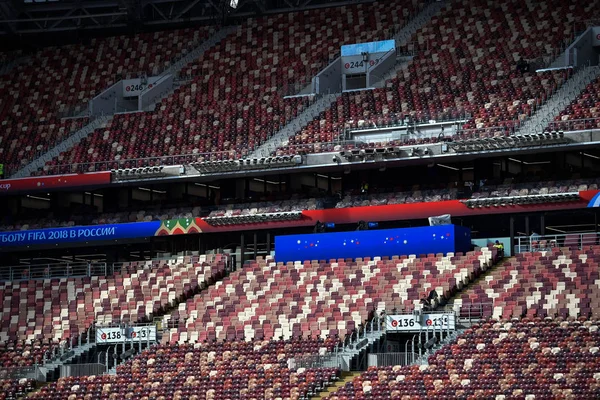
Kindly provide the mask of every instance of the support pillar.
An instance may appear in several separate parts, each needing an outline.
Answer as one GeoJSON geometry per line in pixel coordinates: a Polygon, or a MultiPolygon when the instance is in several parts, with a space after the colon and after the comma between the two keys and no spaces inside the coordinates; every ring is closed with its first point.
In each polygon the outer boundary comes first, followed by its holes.
{"type": "Polygon", "coordinates": [[[540,234],[541,236],[545,236],[545,216],[543,213],[540,217],[540,234]]]}
{"type": "Polygon", "coordinates": [[[241,233],[240,236],[240,256],[241,260],[240,261],[240,265],[244,266],[245,252],[245,238],[244,233],[241,233]]]}
{"type": "Polygon", "coordinates": [[[513,253],[515,237],[514,232],[514,217],[515,216],[511,215],[509,221],[509,233],[510,237],[509,244],[511,250],[510,254],[512,254],[513,253]]]}
{"type": "Polygon", "coordinates": [[[257,252],[257,248],[258,244],[257,241],[257,232],[255,231],[253,235],[254,252],[253,253],[254,259],[256,260],[258,254],[257,252]]]}

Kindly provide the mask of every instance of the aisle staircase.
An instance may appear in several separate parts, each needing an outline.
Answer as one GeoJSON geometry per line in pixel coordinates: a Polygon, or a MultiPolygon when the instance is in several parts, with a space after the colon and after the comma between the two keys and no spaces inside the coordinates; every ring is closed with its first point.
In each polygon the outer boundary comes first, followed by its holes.
{"type": "MultiPolygon", "coordinates": [[[[91,117],[90,122],[51,149],[35,158],[29,159],[27,164],[10,176],[12,178],[21,178],[28,177],[39,168],[43,167],[48,162],[60,155],[60,153],[68,150],[87,137],[95,130],[107,126],[112,119],[114,115],[102,115],[95,117],[91,117]]],[[[220,29],[211,36],[202,42],[195,48],[175,61],[158,76],[165,78],[170,75],[176,76],[184,67],[192,61],[199,58],[209,49],[214,46],[238,28],[235,26],[229,26],[220,29]]],[[[148,106],[144,108],[144,111],[152,111],[158,102],[171,95],[181,84],[175,83],[171,88],[163,91],[152,96],[152,102],[148,106]]],[[[88,106],[86,110],[75,117],[85,117],[88,113],[88,106]]],[[[151,89],[147,89],[142,95],[148,95],[151,89]]],[[[101,94],[112,89],[108,88],[103,90],[101,94]]]]}
{"type": "Polygon", "coordinates": [[[585,89],[587,85],[600,75],[600,67],[595,66],[578,69],[562,86],[528,119],[522,125],[516,134],[531,134],[543,132],[554,119],[557,116],[585,89]]]}
{"type": "Polygon", "coordinates": [[[74,132],[67,138],[32,161],[27,164],[10,176],[12,178],[25,178],[29,176],[54,158],[59,156],[61,152],[67,151],[69,149],[91,134],[94,130],[106,127],[112,119],[112,116],[101,116],[94,119],[88,124],[84,126],[80,129],[74,132]]]}
{"type": "Polygon", "coordinates": [[[311,399],[325,399],[331,396],[335,395],[340,388],[344,387],[347,383],[352,381],[356,377],[360,375],[363,371],[352,371],[350,372],[342,372],[341,379],[337,381],[332,385],[327,387],[327,388],[320,392],[316,395],[312,396],[311,399]]]}
{"type": "MultiPolygon", "coordinates": [[[[279,148],[288,146],[288,140],[297,133],[310,122],[334,103],[342,93],[332,93],[323,95],[303,112],[284,126],[270,138],[248,155],[248,158],[257,158],[270,156],[279,148]]],[[[446,3],[443,1],[437,1],[428,5],[397,33],[394,37],[397,47],[407,44],[414,34],[442,10],[446,3]]],[[[375,87],[380,87],[385,84],[385,80],[391,78],[401,69],[406,68],[412,58],[401,57],[396,64],[382,77],[373,82],[375,87]]]]}

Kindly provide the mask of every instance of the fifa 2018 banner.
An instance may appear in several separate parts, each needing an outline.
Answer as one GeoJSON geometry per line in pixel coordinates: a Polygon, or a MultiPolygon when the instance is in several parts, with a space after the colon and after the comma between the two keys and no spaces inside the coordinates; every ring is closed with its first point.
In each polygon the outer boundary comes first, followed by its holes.
{"type": "Polygon", "coordinates": [[[0,232],[0,248],[25,246],[52,245],[67,243],[76,243],[98,241],[107,241],[125,239],[131,239],[197,233],[201,232],[194,217],[159,221],[140,222],[104,225],[97,225],[18,231],[12,231],[0,232]]]}
{"type": "Polygon", "coordinates": [[[0,232],[0,247],[26,246],[35,245],[70,243],[93,241],[99,241],[136,238],[154,236],[159,229],[161,224],[160,220],[150,222],[130,223],[122,224],[85,226],[62,228],[55,228],[34,230],[7,232],[0,232]]]}

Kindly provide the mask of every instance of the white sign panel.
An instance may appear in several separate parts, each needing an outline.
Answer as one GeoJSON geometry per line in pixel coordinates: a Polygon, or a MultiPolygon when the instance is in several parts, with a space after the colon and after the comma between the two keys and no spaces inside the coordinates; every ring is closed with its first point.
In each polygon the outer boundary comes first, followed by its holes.
{"type": "Polygon", "coordinates": [[[342,70],[344,74],[363,74],[380,63],[382,58],[386,53],[378,53],[374,54],[368,54],[368,60],[365,62],[362,55],[354,56],[348,56],[342,57],[342,63],[343,69],[342,70]]]}
{"type": "Polygon", "coordinates": [[[136,326],[127,328],[113,327],[96,327],[96,344],[119,343],[126,341],[131,341],[136,342],[141,340],[142,342],[149,341],[156,341],[156,326],[152,325],[146,326],[136,326]]]}
{"type": "Polygon", "coordinates": [[[448,330],[446,329],[455,330],[455,318],[454,314],[448,313],[444,314],[440,313],[433,314],[429,313],[430,314],[422,314],[419,321],[412,314],[400,315],[387,315],[386,328],[389,331],[418,331],[422,329],[437,329],[448,330]]]}
{"type": "Polygon", "coordinates": [[[127,79],[122,81],[123,83],[122,90],[123,88],[123,97],[135,97],[139,96],[142,92],[148,88],[152,88],[154,84],[158,81],[159,77],[148,77],[146,83],[142,83],[141,79],[127,79]]]}
{"type": "Polygon", "coordinates": [[[360,56],[350,56],[342,58],[343,66],[343,74],[361,74],[366,73],[367,67],[370,61],[364,61],[363,56],[359,55],[360,56]]]}

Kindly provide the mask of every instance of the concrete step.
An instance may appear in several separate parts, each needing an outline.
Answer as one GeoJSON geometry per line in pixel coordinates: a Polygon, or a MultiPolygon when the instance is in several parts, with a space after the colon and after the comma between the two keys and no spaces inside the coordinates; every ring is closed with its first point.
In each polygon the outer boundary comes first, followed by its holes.
{"type": "Polygon", "coordinates": [[[335,394],[335,393],[347,383],[352,381],[356,377],[360,375],[363,371],[352,371],[348,372],[342,372],[342,376],[340,380],[336,381],[334,384],[328,387],[315,396],[312,396],[312,399],[324,399],[335,394]]]}

